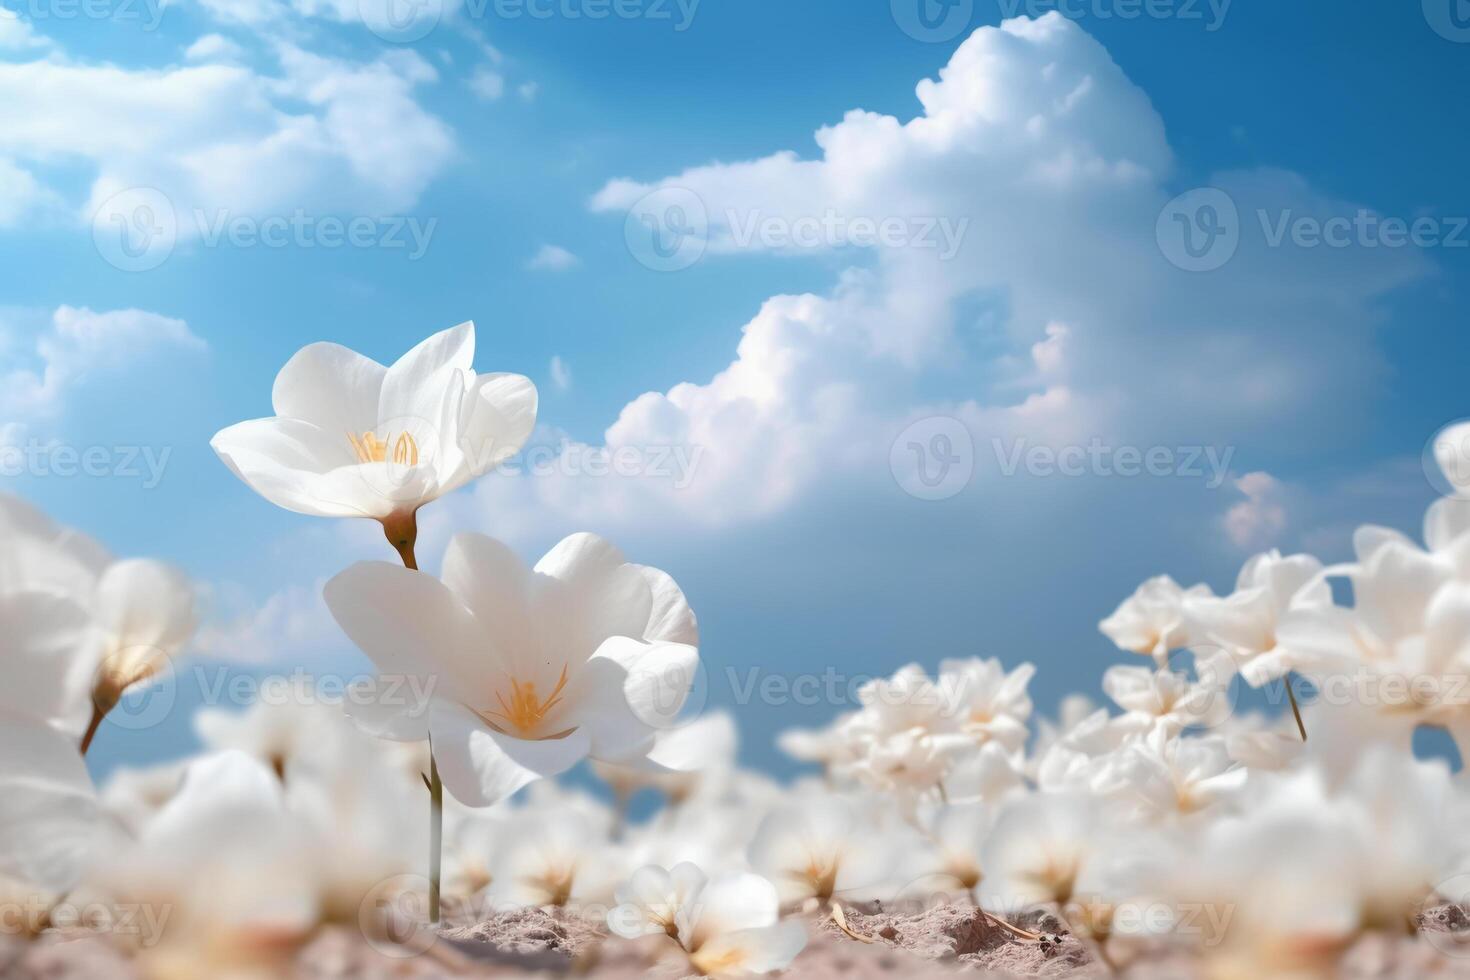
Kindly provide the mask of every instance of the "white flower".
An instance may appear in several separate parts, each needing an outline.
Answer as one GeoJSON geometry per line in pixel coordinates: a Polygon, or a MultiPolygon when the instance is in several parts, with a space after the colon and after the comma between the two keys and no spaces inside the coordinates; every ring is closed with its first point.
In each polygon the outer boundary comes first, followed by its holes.
{"type": "Polygon", "coordinates": [[[992,741],[984,744],[976,751],[963,755],[946,775],[944,782],[944,799],[953,804],[976,803],[994,803],[1025,788],[1025,774],[1020,757],[1007,751],[999,742],[992,741]]]}
{"type": "Polygon", "coordinates": [[[230,469],[261,496],[286,509],[315,516],[367,517],[385,521],[412,515],[418,508],[480,476],[518,451],[534,427],[538,396],[530,380],[516,374],[474,374],[474,324],[466,323],[428,338],[388,368],[340,345],[318,342],[302,349],[281,369],[271,393],[275,416],[237,424],[216,434],[211,445],[230,469]]]}
{"type": "Polygon", "coordinates": [[[1034,664],[1024,663],[1008,673],[998,659],[971,658],[966,660],[946,660],[941,662],[938,685],[946,692],[946,707],[958,715],[961,730],[978,742],[994,740],[1012,750],[1022,748],[1029,736],[1028,721],[1032,711],[1032,703],[1026,689],[1035,672],[1034,664]]]}
{"type": "Polygon", "coordinates": [[[131,905],[170,910],[163,935],[143,937],[158,944],[142,951],[145,974],[165,975],[187,963],[194,975],[228,975],[229,969],[249,966],[282,970],[322,918],[323,907],[310,839],[286,808],[281,782],[267,767],[241,753],[231,752],[201,758],[189,766],[178,793],[150,821],[135,844],[121,849],[100,864],[92,883],[122,906],[131,905]]]}
{"type": "Polygon", "coordinates": [[[1099,624],[1099,629],[1122,650],[1150,656],[1162,666],[1167,660],[1169,652],[1189,645],[1190,637],[1185,614],[1185,601],[1210,595],[1209,588],[1201,584],[1186,590],[1166,575],[1153,578],[1145,582],[1107,618],[1099,624]]]}
{"type": "Polygon", "coordinates": [[[1192,816],[1241,791],[1248,772],[1233,761],[1223,737],[1180,738],[1161,728],[1155,728],[1145,736],[1134,739],[1105,759],[1093,783],[1093,792],[1112,800],[1131,816],[1154,820],[1192,816]]]}
{"type": "Polygon", "coordinates": [[[95,723],[115,707],[127,689],[164,671],[190,640],[197,624],[193,586],[180,572],[160,562],[142,559],[114,560],[101,545],[78,532],[59,527],[35,509],[13,497],[0,494],[0,624],[13,636],[14,656],[23,661],[38,687],[27,695],[20,692],[32,681],[22,676],[15,696],[27,701],[26,711],[65,731],[81,734],[91,714],[95,723]]]}
{"type": "Polygon", "coordinates": [[[692,965],[701,975],[721,977],[760,975],[786,968],[805,946],[808,936],[799,922],[779,920],[779,900],[775,887],[767,880],[751,873],[728,873],[709,878],[696,866],[685,862],[669,870],[656,866],[641,867],[617,891],[618,906],[607,914],[608,927],[616,934],[631,939],[646,935],[665,934],[676,940],[689,956],[692,965]]]}
{"type": "Polygon", "coordinates": [[[994,822],[996,811],[994,807],[978,803],[943,806],[932,816],[929,829],[939,861],[938,866],[942,876],[952,879],[964,892],[972,894],[983,878],[981,852],[994,822]]]}
{"type": "Polygon", "coordinates": [[[497,909],[527,907],[570,907],[576,910],[597,904],[606,909],[618,882],[626,872],[623,859],[596,823],[581,812],[534,807],[524,811],[507,824],[491,864],[492,878],[487,895],[497,909]]]}
{"type": "Polygon", "coordinates": [[[1275,550],[1251,557],[1239,573],[1235,592],[1227,597],[1203,596],[1189,599],[1185,605],[1191,618],[1191,632],[1196,643],[1207,640],[1220,646],[1234,657],[1244,678],[1255,687],[1280,678],[1302,665],[1301,654],[1280,640],[1279,629],[1286,617],[1294,611],[1322,609],[1331,606],[1331,591],[1321,563],[1310,555],[1283,556],[1275,550]]]}
{"type": "Polygon", "coordinates": [[[1233,707],[1227,690],[1234,671],[1216,661],[1213,665],[1200,664],[1200,680],[1193,680],[1184,673],[1171,670],[1122,665],[1115,665],[1105,672],[1102,685],[1104,690],[1127,714],[1128,719],[1149,727],[1158,725],[1175,734],[1192,726],[1213,727],[1228,717],[1233,707]]]}
{"type": "Polygon", "coordinates": [[[861,899],[889,886],[908,843],[898,827],[882,827],[847,802],[835,797],[818,797],[791,805],[770,813],[761,824],[750,846],[750,863],[754,870],[773,881],[784,903],[794,903],[814,898],[822,902],[836,898],[861,899]]]}
{"type": "Polygon", "coordinates": [[[986,873],[979,887],[982,906],[1009,914],[1047,903],[1065,904],[1072,898],[1084,866],[1100,844],[1102,823],[1097,802],[1088,795],[1073,793],[1043,793],[1013,800],[1003,806],[981,852],[981,864],[986,873]]]}
{"type": "Polygon", "coordinates": [[[658,732],[673,723],[692,684],[698,661],[696,624],[682,593],[665,572],[626,563],[615,546],[591,534],[572,535],[529,570],[506,546],[482,535],[460,534],[448,544],[441,580],[384,562],[361,562],[334,578],[325,588],[325,599],[338,623],[384,674],[411,683],[383,683],[379,700],[348,704],[348,712],[371,734],[403,740],[430,738],[444,783],[462,803],[485,807],[506,798],[535,779],[562,773],[586,756],[622,763],[648,755],[658,732]],[[416,689],[430,693],[427,705],[410,694],[416,689]]]}
{"type": "Polygon", "coordinates": [[[777,735],[777,745],[786,754],[799,761],[816,763],[831,771],[856,762],[861,750],[847,734],[851,723],[857,712],[845,712],[837,717],[827,726],[820,729],[789,729],[777,735]]]}

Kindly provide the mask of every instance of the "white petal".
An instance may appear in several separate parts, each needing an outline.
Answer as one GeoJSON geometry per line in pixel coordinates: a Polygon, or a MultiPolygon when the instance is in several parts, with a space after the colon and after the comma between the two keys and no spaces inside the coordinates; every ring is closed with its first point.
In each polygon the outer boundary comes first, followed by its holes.
{"type": "Polygon", "coordinates": [[[499,373],[481,375],[475,378],[463,397],[458,425],[458,447],[464,457],[464,468],[454,482],[456,486],[486,473],[520,451],[534,429],[538,410],[538,394],[533,382],[521,375],[499,373]]]}
{"type": "Polygon", "coordinates": [[[625,637],[614,637],[605,641],[569,685],[567,696],[569,716],[571,712],[592,739],[593,753],[599,758],[615,762],[634,754],[647,754],[656,731],[673,725],[685,703],[699,666],[697,651],[687,645],[667,643],[647,644],[625,637]]]}
{"type": "Polygon", "coordinates": [[[0,879],[8,875],[62,893],[76,882],[93,856],[101,831],[100,811],[87,770],[73,740],[29,718],[0,712],[0,828],[0,879]]]}
{"type": "Polygon", "coordinates": [[[381,675],[404,679],[403,684],[382,684],[380,704],[375,708],[349,712],[371,732],[375,726],[397,738],[426,738],[429,718],[415,692],[433,697],[473,699],[498,689],[501,681],[492,661],[475,648],[475,621],[450,590],[429,575],[384,562],[363,562],[353,565],[327,583],[323,594],[330,612],[347,635],[377,666],[381,675]],[[386,703],[390,692],[396,692],[396,704],[386,703]]]}
{"type": "Polygon", "coordinates": [[[360,473],[346,432],[334,433],[312,423],[286,418],[270,418],[243,422],[219,432],[210,443],[223,462],[247,485],[272,503],[290,511],[315,516],[352,517],[386,517],[396,508],[373,481],[360,473]]]}
{"type": "Polygon", "coordinates": [[[713,877],[691,902],[693,914],[686,924],[688,931],[681,934],[687,948],[696,949],[715,937],[739,931],[772,925],[779,919],[779,899],[774,884],[759,875],[748,873],[728,873],[713,877]]]}
{"type": "Polygon", "coordinates": [[[275,414],[280,418],[306,421],[345,441],[347,433],[357,434],[376,428],[379,397],[387,371],[383,366],[341,345],[330,343],[314,343],[300,350],[279,372],[273,388],[272,398],[275,414]]]}
{"type": "Polygon", "coordinates": [[[191,637],[197,623],[195,591],[188,578],[179,571],[161,562],[145,559],[132,559],[115,563],[104,574],[98,584],[96,614],[98,624],[113,636],[122,650],[147,649],[171,657],[181,650],[191,637]]]}
{"type": "Polygon", "coordinates": [[[699,636],[696,618],[683,593],[671,576],[661,570],[645,566],[637,566],[649,583],[652,593],[652,606],[649,623],[642,634],[644,638],[653,641],[664,641],[698,646],[699,636]]]}
{"type": "Polygon", "coordinates": [[[0,596],[0,623],[4,623],[6,680],[0,687],[0,709],[24,716],[71,731],[85,725],[91,709],[90,691],[98,653],[98,637],[90,628],[88,612],[68,598],[40,593],[24,593],[0,596]]]}
{"type": "Polygon", "coordinates": [[[622,553],[609,542],[593,534],[579,532],[561,541],[535,567],[538,577],[532,597],[533,620],[541,637],[541,649],[566,658],[575,668],[596,652],[606,638],[617,636],[640,638],[652,615],[652,590],[639,568],[625,563],[622,553]]]}
{"type": "Polygon", "coordinates": [[[377,407],[377,420],[413,418],[438,419],[445,388],[453,382],[462,385],[464,374],[472,370],[475,345],[474,324],[467,322],[427,338],[389,367],[384,378],[377,407]]]}
{"type": "Polygon", "coordinates": [[[481,534],[462,533],[454,536],[446,549],[441,576],[443,583],[476,618],[477,630],[486,646],[494,648],[512,675],[523,681],[534,681],[543,692],[554,686],[560,667],[547,678],[537,662],[543,660],[529,615],[532,572],[507,545],[481,534]]]}
{"type": "Polygon", "coordinates": [[[715,976],[736,976],[765,974],[785,969],[805,947],[807,940],[805,928],[798,921],[787,921],[764,928],[747,930],[717,937],[700,949],[692,959],[695,965],[705,973],[715,976]]]}
{"type": "Polygon", "coordinates": [[[563,738],[529,741],[512,738],[490,730],[473,712],[459,704],[436,700],[431,713],[432,748],[444,784],[460,803],[474,807],[492,806],[508,798],[520,789],[538,779],[560,775],[587,755],[590,742],[584,733],[576,731],[563,738]]]}

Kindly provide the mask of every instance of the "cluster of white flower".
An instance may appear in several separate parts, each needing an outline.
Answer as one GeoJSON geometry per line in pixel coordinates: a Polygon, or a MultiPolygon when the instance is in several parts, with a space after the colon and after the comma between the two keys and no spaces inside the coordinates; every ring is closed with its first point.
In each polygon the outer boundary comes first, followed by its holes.
{"type": "Polygon", "coordinates": [[[1421,725],[1444,729],[1470,750],[1470,501],[1447,497],[1429,509],[1422,545],[1382,527],[1357,532],[1355,561],[1341,566],[1270,552],[1247,561],[1231,595],[1152,578],[1099,625],[1118,648],[1153,660],[1108,668],[1102,683],[1113,709],[1074,695],[1032,729],[1031,664],[1008,670],[996,659],[943,660],[935,677],[916,664],[861,687],[856,705],[824,729],[784,732],[779,745],[824,773],[784,786],[738,768],[735,719],[720,713],[680,718],[699,657],[696,618],[675,582],[588,533],[570,536],[530,569],[504,545],[478,534],[453,537],[438,578],[417,569],[416,510],[521,445],[535,416],[534,389],[516,377],[472,373],[473,331],[463,327],[432,338],[389,369],[327,344],[306,349],[283,370],[274,395],[280,416],[225,431],[215,445],[240,476],[275,503],[309,512],[379,519],[403,563],[361,562],[327,584],[325,602],[346,633],[408,697],[351,700],[346,713],[312,698],[195,715],[202,754],[158,767],[120,771],[97,793],[82,760],[103,719],[183,650],[195,625],[193,591],[181,575],[151,561],[113,561],[96,544],[9,498],[0,498],[0,633],[9,681],[0,691],[0,907],[31,910],[0,925],[35,936],[69,907],[167,910],[131,936],[130,953],[148,978],[277,975],[324,926],[350,925],[380,949],[414,949],[434,922],[475,923],[514,909],[547,908],[711,976],[762,974],[798,964],[809,933],[798,917],[819,913],[857,941],[844,907],[876,901],[891,909],[961,902],[1021,943],[1050,941],[1034,929],[1066,928],[1110,966],[1158,954],[1190,957],[1215,977],[1327,976],[1364,934],[1413,932],[1430,904],[1462,900],[1470,851],[1470,790],[1445,762],[1416,760],[1410,741],[1421,725]],[[1235,711],[1241,684],[1291,695],[1276,719],[1235,711]],[[606,784],[611,804],[554,781],[583,759],[606,784]],[[652,790],[664,800],[653,816],[632,821],[634,797],[652,790]],[[1352,605],[1336,601],[1334,582],[1351,584],[1352,605]],[[1314,696],[1301,711],[1294,686],[1306,682],[1314,696]]]}

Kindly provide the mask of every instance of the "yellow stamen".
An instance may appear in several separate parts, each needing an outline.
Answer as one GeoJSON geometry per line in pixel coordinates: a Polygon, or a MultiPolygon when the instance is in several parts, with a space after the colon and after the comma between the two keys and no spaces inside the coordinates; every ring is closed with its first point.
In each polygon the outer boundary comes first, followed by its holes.
{"type": "Polygon", "coordinates": [[[535,682],[522,683],[515,678],[511,679],[512,692],[509,701],[497,691],[496,697],[502,711],[487,711],[486,715],[500,719],[521,735],[528,736],[537,728],[555,706],[562,702],[564,690],[568,682],[568,668],[564,666],[556,685],[544,701],[537,695],[535,682]]]}
{"type": "MultiPolygon", "coordinates": [[[[387,462],[391,437],[387,440],[379,441],[375,433],[370,431],[359,435],[349,432],[347,436],[360,463],[387,462]]],[[[397,465],[416,466],[419,462],[419,449],[416,441],[410,433],[404,431],[392,445],[392,461],[397,465]]]]}

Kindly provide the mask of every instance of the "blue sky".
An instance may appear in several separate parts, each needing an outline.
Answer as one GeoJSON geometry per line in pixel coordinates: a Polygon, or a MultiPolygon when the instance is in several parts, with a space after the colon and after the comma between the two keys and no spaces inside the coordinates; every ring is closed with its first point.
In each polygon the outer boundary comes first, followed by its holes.
{"type": "MultiPolygon", "coordinates": [[[[703,456],[687,488],[570,476],[493,475],[425,513],[428,564],[455,528],[503,535],[531,558],[567,532],[594,529],[677,577],[702,619],[710,704],[732,702],[730,670],[861,675],[967,654],[1038,663],[1037,703],[1095,686],[1114,654],[1094,625],[1144,577],[1161,572],[1225,589],[1251,551],[1273,546],[1344,558],[1356,523],[1415,527],[1433,492],[1418,455],[1437,427],[1470,414],[1460,381],[1470,252],[1466,92],[1470,47],[1444,3],[1156,3],[1172,17],[1127,16],[1129,0],[1077,0],[1058,15],[1000,25],[1003,10],[1043,15],[1051,4],[956,3],[950,36],[927,42],[904,33],[909,4],[755,0],[627,5],[643,16],[592,18],[598,0],[559,0],[543,18],[491,1],[429,6],[422,38],[395,44],[380,1],[183,0],[170,4],[0,0],[0,140],[0,355],[6,359],[5,441],[169,455],[161,478],[7,474],[8,486],[124,553],[177,561],[209,590],[211,649],[257,670],[355,664],[316,600],[320,582],[357,558],[388,557],[375,531],[278,512],[236,481],[207,447],[216,429],[267,413],[273,374],[304,343],[334,339],[387,362],[429,333],[472,318],[479,329],[478,369],[524,372],[542,389],[540,442],[698,448],[703,456]],[[1093,444],[1167,451],[1177,471],[1194,449],[1229,458],[1220,476],[1004,473],[1006,451],[1093,444]],[[401,225],[429,229],[425,249],[213,242],[202,232],[221,219],[252,227],[297,215],[369,221],[376,242],[401,225]],[[650,270],[625,227],[671,191],[692,193],[710,220],[698,261],[671,273],[650,270]],[[1238,250],[1216,269],[1180,269],[1168,201],[1202,187],[1220,188],[1237,211],[1238,250]],[[930,446],[952,419],[973,445],[974,475],[941,500],[905,494],[904,441],[930,446]],[[769,219],[777,229],[823,215],[902,222],[910,238],[874,248],[826,238],[807,248],[740,239],[744,221],[769,219]],[[108,263],[113,217],[133,218],[144,187],[171,206],[176,244],[143,272],[108,263]],[[1423,243],[1394,246],[1354,229],[1341,247],[1311,243],[1311,229],[1363,210],[1422,228],[1423,243]],[[925,245],[924,224],[964,226],[953,257],[925,245]],[[571,258],[534,263],[548,245],[571,258]]],[[[760,703],[740,705],[747,761],[780,769],[773,731],[823,721],[841,706],[760,703]]],[[[182,722],[118,743],[119,758],[177,749],[182,722]]]]}

